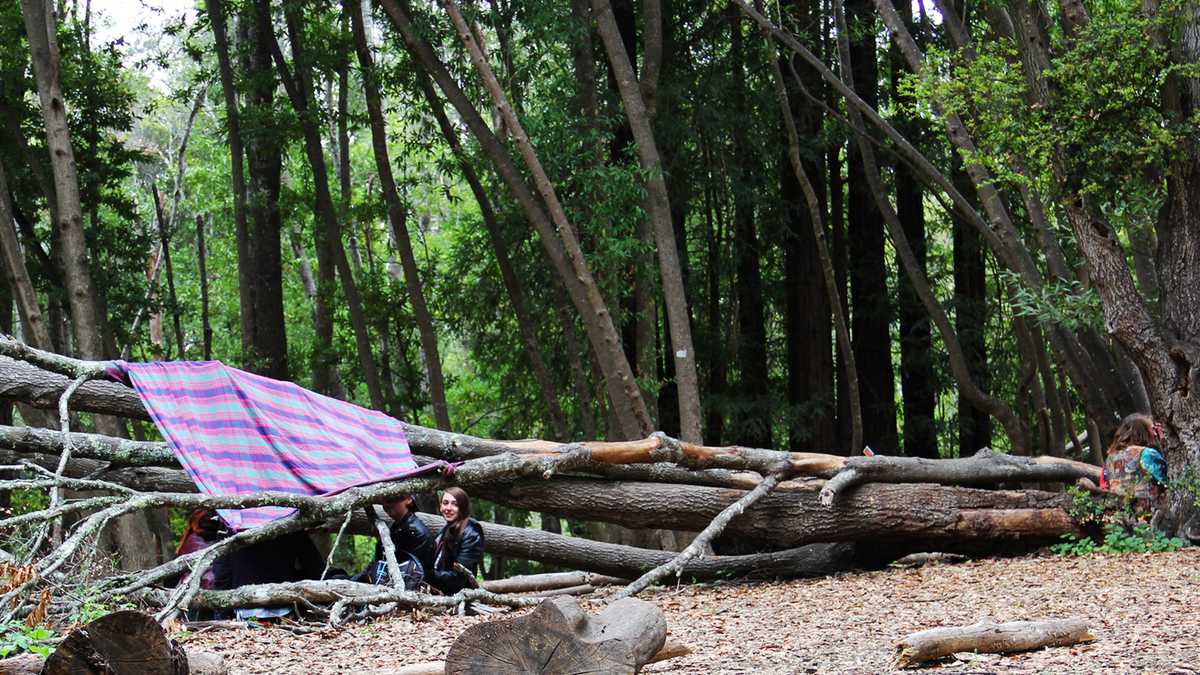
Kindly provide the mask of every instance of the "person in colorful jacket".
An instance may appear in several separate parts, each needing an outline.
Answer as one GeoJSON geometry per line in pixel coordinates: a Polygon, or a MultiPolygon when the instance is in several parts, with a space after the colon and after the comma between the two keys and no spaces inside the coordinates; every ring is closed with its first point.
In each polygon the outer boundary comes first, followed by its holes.
{"type": "Polygon", "coordinates": [[[1166,490],[1168,470],[1167,462],[1157,447],[1163,440],[1163,427],[1148,414],[1135,413],[1125,417],[1120,424],[1108,449],[1101,479],[1101,488],[1125,497],[1133,508],[1135,514],[1140,520],[1152,517],[1162,503],[1166,490]]]}

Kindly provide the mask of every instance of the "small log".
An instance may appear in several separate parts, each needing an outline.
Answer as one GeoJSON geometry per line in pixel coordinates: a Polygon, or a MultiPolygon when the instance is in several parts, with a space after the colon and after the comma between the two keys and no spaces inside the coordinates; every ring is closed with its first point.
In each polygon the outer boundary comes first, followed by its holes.
{"type": "Polygon", "coordinates": [[[563,572],[516,576],[503,579],[483,581],[480,587],[495,593],[531,593],[585,585],[597,586],[621,584],[627,583],[627,580],[583,571],[563,572]]]}
{"type": "Polygon", "coordinates": [[[537,673],[545,674],[593,672],[614,673],[635,673],[663,648],[666,637],[666,619],[655,605],[631,598],[622,599],[608,606],[598,615],[588,616],[573,598],[555,598],[544,601],[534,612],[517,618],[478,624],[464,631],[450,648],[446,662],[446,675],[479,675],[503,672],[537,673]]]}
{"type": "Polygon", "coordinates": [[[935,628],[910,634],[896,643],[896,653],[893,666],[899,668],[917,667],[924,662],[951,655],[957,652],[1006,653],[1024,651],[1055,646],[1066,646],[1095,640],[1083,619],[1064,619],[1033,622],[1029,621],[1008,622],[999,624],[985,620],[968,626],[935,628]]]}

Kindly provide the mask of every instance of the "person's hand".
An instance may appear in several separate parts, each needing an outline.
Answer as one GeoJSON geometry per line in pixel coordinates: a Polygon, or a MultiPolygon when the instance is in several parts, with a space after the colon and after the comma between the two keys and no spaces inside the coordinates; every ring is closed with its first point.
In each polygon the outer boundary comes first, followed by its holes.
{"type": "Polygon", "coordinates": [[[1160,442],[1165,439],[1165,430],[1163,425],[1160,421],[1155,421],[1152,426],[1151,435],[1155,440],[1160,442]]]}

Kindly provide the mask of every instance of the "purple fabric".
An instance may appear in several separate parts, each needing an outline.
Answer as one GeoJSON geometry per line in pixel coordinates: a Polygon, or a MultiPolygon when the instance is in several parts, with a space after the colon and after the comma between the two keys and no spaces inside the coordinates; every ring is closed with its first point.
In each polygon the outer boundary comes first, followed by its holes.
{"type": "MultiPolygon", "coordinates": [[[[414,461],[401,422],[382,413],[317,394],[292,383],[275,380],[213,362],[115,362],[138,393],[155,424],[193,482],[207,495],[237,495],[268,491],[310,495],[332,494],[354,486],[408,477],[446,465],[441,462],[419,468],[414,461]]],[[[258,526],[294,512],[280,506],[220,511],[223,518],[235,531],[258,526]]]]}

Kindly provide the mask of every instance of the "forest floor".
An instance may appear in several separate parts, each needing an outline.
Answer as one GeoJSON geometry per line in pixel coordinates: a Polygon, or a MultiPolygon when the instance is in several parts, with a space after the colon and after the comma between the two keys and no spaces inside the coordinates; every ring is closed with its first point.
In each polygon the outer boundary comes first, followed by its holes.
{"type": "MultiPolygon", "coordinates": [[[[1071,558],[1049,555],[940,564],[784,582],[741,583],[731,582],[657,589],[639,595],[665,611],[670,637],[692,647],[692,655],[648,666],[646,673],[889,673],[894,641],[912,632],[940,626],[963,625],[987,618],[998,622],[1073,617],[1086,618],[1097,642],[1009,655],[960,654],[918,672],[955,673],[1200,673],[1200,609],[1195,598],[1200,582],[1200,547],[1172,553],[1071,558]]],[[[404,664],[442,659],[455,636],[485,617],[455,617],[418,612],[344,629],[297,635],[279,628],[223,629],[185,636],[189,647],[222,653],[234,673],[381,673],[404,664]]],[[[587,598],[584,606],[604,601],[601,595],[587,598]]]]}

